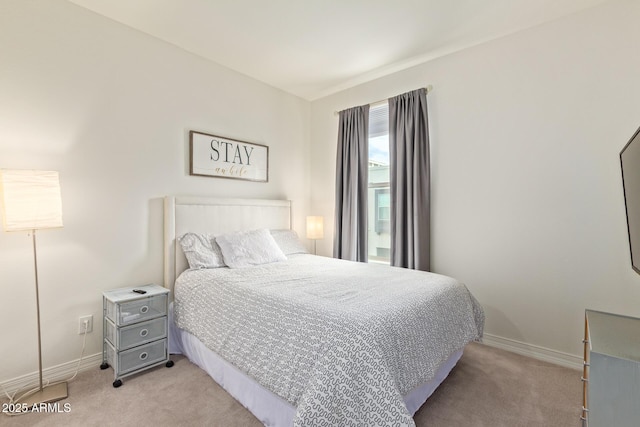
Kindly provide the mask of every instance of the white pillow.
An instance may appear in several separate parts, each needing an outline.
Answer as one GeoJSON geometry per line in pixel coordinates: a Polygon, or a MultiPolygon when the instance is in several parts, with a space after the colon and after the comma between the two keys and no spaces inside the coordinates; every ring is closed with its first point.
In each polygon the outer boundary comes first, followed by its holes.
{"type": "Polygon", "coordinates": [[[189,232],[179,237],[178,240],[187,259],[190,269],[214,268],[225,267],[222,253],[213,236],[208,234],[199,234],[189,232]]]}
{"type": "Polygon", "coordinates": [[[304,254],[308,253],[306,248],[299,239],[298,235],[294,230],[284,229],[274,229],[269,231],[270,232],[277,244],[285,255],[300,254],[304,254]]]}
{"type": "Polygon", "coordinates": [[[223,255],[224,263],[231,268],[241,268],[270,263],[281,261],[286,261],[286,257],[275,241],[267,229],[244,231],[217,236],[216,241],[220,247],[223,255]]]}

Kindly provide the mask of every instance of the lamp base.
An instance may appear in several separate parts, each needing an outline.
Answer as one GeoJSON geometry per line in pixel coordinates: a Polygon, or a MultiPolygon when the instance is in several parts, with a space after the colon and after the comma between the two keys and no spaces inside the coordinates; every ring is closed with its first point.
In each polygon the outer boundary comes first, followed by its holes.
{"type": "Polygon", "coordinates": [[[43,403],[49,403],[64,399],[68,397],[67,382],[62,382],[46,386],[33,392],[19,398],[15,403],[28,406],[30,409],[33,405],[37,405],[43,403]]]}

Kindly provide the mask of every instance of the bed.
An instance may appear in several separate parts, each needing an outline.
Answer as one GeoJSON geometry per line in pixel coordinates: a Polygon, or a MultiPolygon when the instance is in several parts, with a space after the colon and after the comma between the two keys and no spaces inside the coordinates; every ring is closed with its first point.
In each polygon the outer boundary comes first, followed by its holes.
{"type": "Polygon", "coordinates": [[[183,354],[200,367],[267,426],[344,425],[413,425],[413,415],[454,367],[467,343],[482,336],[484,317],[483,310],[464,285],[447,276],[339,260],[310,255],[283,240],[277,242],[285,258],[245,268],[231,267],[190,269],[178,239],[187,233],[215,235],[226,256],[235,248],[236,236],[264,234],[291,228],[291,202],[278,200],[220,199],[169,196],[165,198],[165,285],[176,299],[172,302],[170,352],[183,354]],[[226,235],[235,237],[225,242],[226,235]]]}

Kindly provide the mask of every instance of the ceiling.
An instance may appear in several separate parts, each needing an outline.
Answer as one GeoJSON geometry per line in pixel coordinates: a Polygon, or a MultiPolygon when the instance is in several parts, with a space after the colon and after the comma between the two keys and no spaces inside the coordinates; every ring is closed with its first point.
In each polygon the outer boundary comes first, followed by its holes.
{"type": "Polygon", "coordinates": [[[68,0],[78,5],[258,80],[308,100],[314,100],[354,86],[470,46],[565,16],[607,1],[603,0],[68,0]]]}

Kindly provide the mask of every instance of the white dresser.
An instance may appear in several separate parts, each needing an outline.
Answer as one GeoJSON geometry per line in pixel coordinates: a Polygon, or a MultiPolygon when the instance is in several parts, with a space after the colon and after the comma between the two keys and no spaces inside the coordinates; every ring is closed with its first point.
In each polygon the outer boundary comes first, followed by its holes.
{"type": "Polygon", "coordinates": [[[636,427],[640,425],[640,319],[631,317],[590,310],[585,310],[585,339],[583,383],[583,425],[591,427],[636,427]]]}
{"type": "Polygon", "coordinates": [[[114,370],[114,379],[113,386],[118,387],[122,385],[122,378],[132,375],[161,364],[171,367],[174,363],[169,359],[168,346],[168,289],[155,285],[146,285],[136,287],[122,288],[103,292],[103,362],[100,369],[107,369],[110,365],[114,370]]]}

